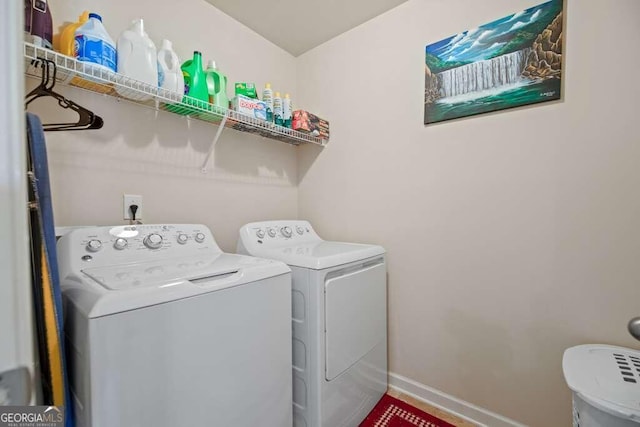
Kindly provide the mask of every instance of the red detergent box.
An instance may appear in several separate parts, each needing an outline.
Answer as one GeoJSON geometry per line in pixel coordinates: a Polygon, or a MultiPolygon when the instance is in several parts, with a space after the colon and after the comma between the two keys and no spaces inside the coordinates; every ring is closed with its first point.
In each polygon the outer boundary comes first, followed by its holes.
{"type": "Polygon", "coordinates": [[[315,136],[325,139],[329,139],[329,122],[305,110],[297,110],[293,112],[292,125],[292,129],[303,132],[311,133],[315,136]]]}

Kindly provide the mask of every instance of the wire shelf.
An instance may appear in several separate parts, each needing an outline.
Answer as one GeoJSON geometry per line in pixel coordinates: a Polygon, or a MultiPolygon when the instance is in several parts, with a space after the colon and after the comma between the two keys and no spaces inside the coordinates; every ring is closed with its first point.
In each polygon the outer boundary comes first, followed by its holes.
{"type": "MultiPolygon", "coordinates": [[[[143,106],[165,111],[240,131],[254,134],[294,145],[308,143],[325,146],[328,140],[280,126],[228,109],[221,108],[206,102],[123,76],[94,64],[79,61],[74,58],[25,42],[24,45],[25,73],[28,77],[40,78],[42,70],[37,64],[36,59],[46,59],[55,62],[57,70],[57,83],[68,85],[132,102],[143,106]]],[[[222,129],[218,129],[213,145],[217,141],[222,129]]]]}

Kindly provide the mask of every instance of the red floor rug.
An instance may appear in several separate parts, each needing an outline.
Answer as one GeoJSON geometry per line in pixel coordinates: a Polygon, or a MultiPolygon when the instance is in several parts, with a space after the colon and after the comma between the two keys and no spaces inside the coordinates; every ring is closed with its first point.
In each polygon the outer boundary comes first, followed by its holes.
{"type": "Polygon", "coordinates": [[[439,419],[416,408],[402,401],[385,394],[370,413],[360,425],[360,427],[412,427],[416,426],[421,427],[456,427],[451,424],[439,419]]]}

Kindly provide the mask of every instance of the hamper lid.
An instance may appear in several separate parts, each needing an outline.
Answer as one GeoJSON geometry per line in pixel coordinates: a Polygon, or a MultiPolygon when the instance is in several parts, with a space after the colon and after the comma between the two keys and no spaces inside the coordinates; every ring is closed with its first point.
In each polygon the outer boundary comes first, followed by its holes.
{"type": "Polygon", "coordinates": [[[584,400],[595,407],[612,415],[640,422],[640,351],[620,347],[605,345],[581,345],[567,349],[564,353],[562,365],[566,382],[570,389],[576,393],[584,400]]]}

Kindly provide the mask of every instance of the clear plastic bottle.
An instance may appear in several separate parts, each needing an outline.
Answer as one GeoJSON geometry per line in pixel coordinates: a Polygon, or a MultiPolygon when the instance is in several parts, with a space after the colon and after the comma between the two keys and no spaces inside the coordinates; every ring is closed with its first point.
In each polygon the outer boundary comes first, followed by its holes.
{"type": "MultiPolygon", "coordinates": [[[[117,46],[118,63],[117,66],[118,73],[138,81],[157,87],[158,85],[157,51],[155,45],[144,30],[144,24],[143,19],[135,19],[129,28],[122,33],[118,39],[117,46]]],[[[128,91],[122,90],[120,94],[131,99],[142,100],[150,99],[151,97],[147,95],[138,95],[132,96],[128,91]]]]}
{"type": "MultiPolygon", "coordinates": [[[[180,101],[184,93],[184,78],[182,72],[180,59],[172,48],[172,44],[169,40],[163,39],[161,49],[157,52],[158,68],[158,86],[178,95],[175,96],[175,101],[180,101]]],[[[173,100],[173,95],[169,97],[173,100]]]]}

